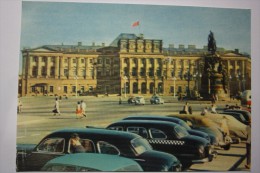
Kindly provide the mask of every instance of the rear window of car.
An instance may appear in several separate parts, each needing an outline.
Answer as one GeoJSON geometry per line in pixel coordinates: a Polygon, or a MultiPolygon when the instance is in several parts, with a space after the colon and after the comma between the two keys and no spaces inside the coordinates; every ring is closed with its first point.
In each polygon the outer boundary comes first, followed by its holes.
{"type": "Polygon", "coordinates": [[[133,133],[137,134],[145,138],[149,137],[148,136],[148,133],[146,129],[142,127],[127,127],[127,131],[133,133]]]}
{"type": "Polygon", "coordinates": [[[120,155],[120,153],[119,149],[115,146],[107,142],[103,141],[99,141],[98,143],[97,141],[97,145],[99,153],[106,154],[116,155],[120,155]]]}

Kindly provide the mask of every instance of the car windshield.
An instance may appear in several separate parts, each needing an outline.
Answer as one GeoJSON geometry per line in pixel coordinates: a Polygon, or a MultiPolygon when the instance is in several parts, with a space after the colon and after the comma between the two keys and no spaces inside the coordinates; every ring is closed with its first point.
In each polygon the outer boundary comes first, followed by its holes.
{"type": "Polygon", "coordinates": [[[181,121],[178,123],[187,130],[191,130],[190,126],[185,122],[181,121]]]}
{"type": "Polygon", "coordinates": [[[175,132],[179,138],[182,138],[189,135],[189,132],[188,134],[187,130],[180,126],[175,126],[174,129],[175,132]]]}
{"type": "Polygon", "coordinates": [[[152,150],[152,147],[151,146],[146,139],[140,137],[133,139],[131,142],[131,144],[137,154],[138,155],[139,155],[145,152],[145,151],[152,150]]]}

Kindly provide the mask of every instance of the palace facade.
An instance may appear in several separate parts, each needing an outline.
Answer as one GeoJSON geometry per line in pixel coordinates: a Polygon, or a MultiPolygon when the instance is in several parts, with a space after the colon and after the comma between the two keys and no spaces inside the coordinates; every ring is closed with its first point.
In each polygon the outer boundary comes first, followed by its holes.
{"type": "MultiPolygon", "coordinates": [[[[158,39],[145,39],[143,35],[137,36],[134,34],[120,34],[109,46],[92,44],[91,46],[85,46],[80,42],[76,45],[46,45],[36,48],[22,50],[22,73],[19,78],[19,96],[25,96],[48,95],[71,96],[78,94],[83,95],[101,94],[142,95],[152,95],[156,93],[164,95],[186,94],[189,89],[194,94],[199,93],[201,86],[201,78],[203,70],[204,57],[208,54],[207,47],[199,49],[194,45],[190,45],[186,48],[183,44],[175,48],[174,45],[169,45],[167,48],[163,47],[163,41],[158,39]]],[[[251,60],[249,56],[242,54],[237,50],[232,51],[223,49],[218,47],[217,52],[222,57],[224,69],[226,68],[228,77],[227,81],[230,94],[235,94],[244,90],[251,89],[251,60]]]]}

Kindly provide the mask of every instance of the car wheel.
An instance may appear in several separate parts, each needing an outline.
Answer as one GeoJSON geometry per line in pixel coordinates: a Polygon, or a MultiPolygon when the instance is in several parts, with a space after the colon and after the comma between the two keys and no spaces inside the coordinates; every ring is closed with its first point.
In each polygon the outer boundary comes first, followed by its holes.
{"type": "Polygon", "coordinates": [[[231,148],[231,144],[230,143],[224,146],[223,147],[224,150],[229,150],[231,148]]]}
{"type": "Polygon", "coordinates": [[[187,170],[191,167],[192,163],[190,162],[183,162],[182,165],[182,171],[186,171],[187,170]]]}

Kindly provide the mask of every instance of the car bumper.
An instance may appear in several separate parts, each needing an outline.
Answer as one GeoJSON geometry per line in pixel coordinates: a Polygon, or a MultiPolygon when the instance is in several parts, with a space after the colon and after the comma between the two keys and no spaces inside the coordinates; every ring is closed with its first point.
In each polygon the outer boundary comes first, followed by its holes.
{"type": "Polygon", "coordinates": [[[211,162],[213,159],[215,155],[216,154],[209,154],[209,156],[203,159],[193,160],[192,161],[193,164],[200,163],[204,163],[211,162]]]}

